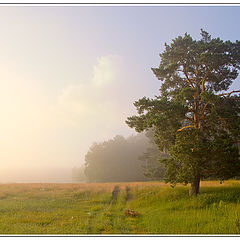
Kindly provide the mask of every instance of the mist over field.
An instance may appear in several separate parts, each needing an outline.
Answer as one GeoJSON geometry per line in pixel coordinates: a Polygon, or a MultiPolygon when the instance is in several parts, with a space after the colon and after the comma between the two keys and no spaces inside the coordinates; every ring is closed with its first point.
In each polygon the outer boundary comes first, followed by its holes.
{"type": "Polygon", "coordinates": [[[48,168],[50,167],[42,168],[26,168],[28,167],[23,168],[19,167],[20,168],[1,168],[0,171],[0,183],[71,183],[75,181],[72,178],[72,169],[70,168],[48,168]]]}

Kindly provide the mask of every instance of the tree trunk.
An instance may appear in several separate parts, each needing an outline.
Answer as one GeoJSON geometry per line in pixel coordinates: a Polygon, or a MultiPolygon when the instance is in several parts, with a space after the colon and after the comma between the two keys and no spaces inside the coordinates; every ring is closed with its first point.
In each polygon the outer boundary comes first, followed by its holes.
{"type": "Polygon", "coordinates": [[[193,195],[197,196],[199,192],[200,178],[200,177],[201,176],[197,175],[192,179],[191,184],[189,191],[189,195],[191,196],[193,195]]]}

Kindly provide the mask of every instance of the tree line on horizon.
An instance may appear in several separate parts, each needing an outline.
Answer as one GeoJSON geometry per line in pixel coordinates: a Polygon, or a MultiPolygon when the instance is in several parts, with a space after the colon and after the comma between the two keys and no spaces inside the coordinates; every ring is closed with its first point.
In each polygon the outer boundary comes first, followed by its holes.
{"type": "Polygon", "coordinates": [[[164,165],[159,160],[169,155],[166,154],[168,153],[160,152],[155,143],[151,139],[152,132],[151,134],[149,130],[148,134],[139,134],[130,136],[126,138],[120,135],[116,135],[113,139],[97,143],[93,143],[89,150],[85,156],[85,164],[80,167],[76,167],[72,169],[72,179],[76,182],[127,182],[155,180],[163,180],[165,170],[164,165]]]}
{"type": "Polygon", "coordinates": [[[84,173],[88,182],[124,182],[145,181],[149,179],[158,180],[163,178],[163,165],[158,160],[161,155],[162,155],[155,144],[150,141],[144,134],[140,134],[126,138],[117,134],[113,139],[99,143],[93,143],[85,157],[85,168],[84,173]],[[156,154],[152,154],[151,150],[155,150],[156,154]]]}

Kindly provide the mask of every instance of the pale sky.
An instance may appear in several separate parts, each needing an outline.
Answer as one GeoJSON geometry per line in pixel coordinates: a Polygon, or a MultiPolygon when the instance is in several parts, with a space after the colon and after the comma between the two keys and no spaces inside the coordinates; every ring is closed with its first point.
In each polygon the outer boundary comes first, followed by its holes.
{"type": "MultiPolygon", "coordinates": [[[[240,40],[240,33],[237,28],[240,21],[240,8],[236,6],[204,6],[200,7],[178,6],[94,6],[8,6],[0,5],[0,109],[1,113],[0,122],[0,156],[1,166],[8,168],[22,168],[27,167],[42,168],[69,167],[80,166],[84,161],[84,157],[92,143],[107,140],[118,134],[127,137],[135,132],[125,124],[126,118],[136,113],[132,102],[144,96],[153,97],[157,94],[160,84],[151,71],[151,67],[157,67],[160,62],[159,54],[164,50],[164,42],[169,43],[174,38],[187,32],[199,40],[201,27],[215,37],[219,37],[225,40],[240,40]]],[[[239,78],[232,88],[240,88],[239,78]]]]}

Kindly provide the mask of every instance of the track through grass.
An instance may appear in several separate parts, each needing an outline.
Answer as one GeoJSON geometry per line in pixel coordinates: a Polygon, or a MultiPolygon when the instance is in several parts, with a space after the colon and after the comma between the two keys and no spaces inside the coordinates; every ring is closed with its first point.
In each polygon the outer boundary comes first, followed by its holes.
{"type": "Polygon", "coordinates": [[[240,234],[240,182],[232,180],[220,184],[217,182],[202,182],[199,197],[188,197],[188,187],[180,185],[174,188],[162,183],[155,182],[141,183],[129,183],[77,184],[0,184],[0,234],[240,234]],[[112,199],[111,192],[115,185],[119,185],[121,190],[116,200],[112,199]],[[136,216],[126,215],[126,208],[138,213],[136,216]]]}

